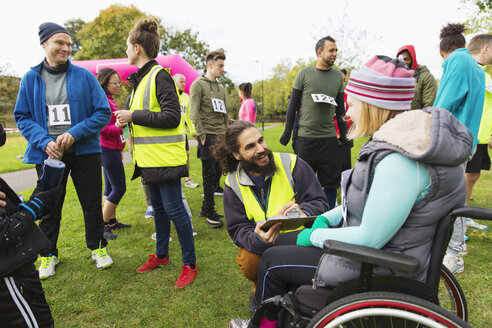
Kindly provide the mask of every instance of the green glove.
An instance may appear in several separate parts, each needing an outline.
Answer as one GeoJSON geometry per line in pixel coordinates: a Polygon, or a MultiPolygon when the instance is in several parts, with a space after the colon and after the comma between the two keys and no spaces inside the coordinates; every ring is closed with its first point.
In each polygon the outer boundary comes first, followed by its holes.
{"type": "Polygon", "coordinates": [[[311,228],[311,229],[315,230],[318,229],[322,229],[329,228],[330,226],[328,219],[324,216],[323,215],[319,215],[315,220],[311,228]]]}
{"type": "Polygon", "coordinates": [[[312,229],[305,229],[298,234],[297,240],[296,244],[299,246],[312,247],[313,245],[310,240],[310,237],[314,229],[310,228],[312,229]]]}

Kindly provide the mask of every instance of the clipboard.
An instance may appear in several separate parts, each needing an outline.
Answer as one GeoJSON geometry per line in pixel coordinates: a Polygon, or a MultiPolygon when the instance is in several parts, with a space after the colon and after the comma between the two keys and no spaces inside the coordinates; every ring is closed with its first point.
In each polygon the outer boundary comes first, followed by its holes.
{"type": "Polygon", "coordinates": [[[280,215],[273,217],[269,218],[261,227],[262,230],[266,231],[272,226],[280,222],[284,225],[279,229],[282,231],[289,230],[293,230],[298,228],[310,222],[316,220],[317,216],[292,217],[286,216],[281,216],[280,215]]]}

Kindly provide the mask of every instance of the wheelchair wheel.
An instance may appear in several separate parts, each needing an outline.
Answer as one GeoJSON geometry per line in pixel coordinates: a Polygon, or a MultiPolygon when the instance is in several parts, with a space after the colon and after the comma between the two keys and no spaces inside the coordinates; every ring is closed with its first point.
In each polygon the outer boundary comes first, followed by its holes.
{"type": "Polygon", "coordinates": [[[307,327],[310,328],[350,328],[384,328],[403,327],[407,328],[428,327],[433,328],[454,327],[459,328],[466,327],[470,327],[467,323],[446,310],[434,304],[418,298],[409,295],[389,292],[368,292],[345,297],[329,305],[319,312],[310,322],[307,327]]]}
{"type": "Polygon", "coordinates": [[[468,322],[468,314],[467,305],[464,293],[460,285],[452,273],[443,265],[441,269],[439,286],[438,295],[440,306],[449,311],[463,320],[468,322]]]}

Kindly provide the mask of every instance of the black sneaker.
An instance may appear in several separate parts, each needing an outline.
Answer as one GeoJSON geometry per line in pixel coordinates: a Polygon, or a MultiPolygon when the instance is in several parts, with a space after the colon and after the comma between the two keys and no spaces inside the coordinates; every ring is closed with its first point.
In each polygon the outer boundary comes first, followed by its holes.
{"type": "Polygon", "coordinates": [[[103,235],[105,239],[109,240],[113,240],[117,238],[117,235],[113,233],[111,228],[107,225],[104,225],[104,231],[103,235]]]}
{"type": "Polygon", "coordinates": [[[122,223],[117,220],[116,221],[114,224],[107,224],[110,229],[117,229],[126,228],[130,228],[131,226],[130,224],[126,224],[122,223]]]}
{"type": "MultiPolygon", "coordinates": [[[[212,215],[213,217],[217,217],[222,218],[225,216],[214,211],[212,215]]],[[[208,215],[206,215],[206,213],[202,210],[199,214],[200,217],[208,217],[208,215]]]]}
{"type": "Polygon", "coordinates": [[[219,228],[223,226],[224,224],[220,217],[216,216],[209,216],[211,217],[207,217],[207,225],[208,223],[211,228],[219,228]]]}

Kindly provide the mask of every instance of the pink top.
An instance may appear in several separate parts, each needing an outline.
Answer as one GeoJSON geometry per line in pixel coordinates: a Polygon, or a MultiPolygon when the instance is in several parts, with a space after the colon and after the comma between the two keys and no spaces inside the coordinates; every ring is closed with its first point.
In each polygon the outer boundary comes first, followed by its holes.
{"type": "Polygon", "coordinates": [[[116,103],[111,95],[106,92],[107,99],[112,113],[111,118],[109,122],[100,132],[100,141],[101,147],[118,150],[124,150],[125,144],[122,140],[123,130],[118,128],[115,126],[116,118],[113,113],[119,109],[116,103]]]}
{"type": "Polygon", "coordinates": [[[242,104],[239,110],[239,120],[244,120],[249,121],[253,123],[255,123],[257,114],[257,109],[254,100],[251,98],[247,98],[241,101],[242,104]]]}

